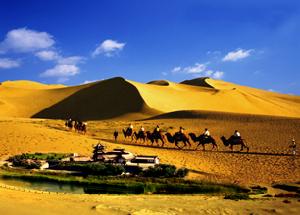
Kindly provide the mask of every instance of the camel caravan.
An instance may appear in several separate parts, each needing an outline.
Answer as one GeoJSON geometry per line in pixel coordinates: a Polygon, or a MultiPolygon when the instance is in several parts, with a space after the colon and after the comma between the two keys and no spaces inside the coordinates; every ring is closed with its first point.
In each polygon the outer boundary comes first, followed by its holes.
{"type": "Polygon", "coordinates": [[[70,118],[65,121],[65,126],[70,130],[72,130],[74,128],[76,132],[80,133],[85,134],[87,130],[87,124],[88,123],[77,120],[73,120],[72,118],[70,118]]]}
{"type": "MultiPolygon", "coordinates": [[[[211,144],[212,146],[211,150],[218,150],[218,146],[216,141],[210,134],[209,130],[206,128],[204,132],[198,136],[194,133],[190,133],[186,134],[184,128],[180,127],[179,131],[175,132],[173,135],[169,132],[162,132],[158,125],[157,125],[153,131],[146,131],[142,125],[138,132],[133,130],[133,126],[131,123],[128,127],[122,130],[125,140],[130,140],[131,142],[135,140],[135,143],[146,143],[150,141],[151,145],[155,144],[160,147],[164,147],[164,145],[167,141],[170,143],[175,144],[176,147],[180,149],[187,147],[191,148],[191,141],[197,144],[195,150],[197,150],[199,146],[202,146],[203,151],[205,151],[205,146],[211,144]]],[[[241,145],[240,151],[243,151],[245,147],[248,153],[249,148],[246,144],[245,139],[241,138],[240,133],[236,130],[232,136],[227,139],[223,135],[220,139],[227,148],[228,145],[232,152],[233,150],[233,146],[237,145],[241,145]]],[[[116,142],[118,137],[118,132],[115,130],[114,136],[116,142]]]]}

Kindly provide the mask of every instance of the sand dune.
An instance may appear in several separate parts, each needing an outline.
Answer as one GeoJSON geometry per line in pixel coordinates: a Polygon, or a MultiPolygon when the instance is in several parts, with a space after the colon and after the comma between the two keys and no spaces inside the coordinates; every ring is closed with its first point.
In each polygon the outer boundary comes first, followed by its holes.
{"type": "Polygon", "coordinates": [[[169,112],[181,110],[199,110],[214,111],[239,113],[256,114],[271,115],[295,117],[300,117],[300,97],[275,93],[225,82],[211,79],[197,79],[184,82],[186,84],[180,84],[169,82],[169,87],[163,86],[147,85],[130,81],[129,82],[136,86],[146,103],[153,108],[165,112],[169,112]],[[207,82],[210,87],[203,87],[203,82],[207,82]]]}
{"type": "Polygon", "coordinates": [[[0,86],[0,116],[7,117],[61,118],[72,117],[88,120],[106,119],[111,118],[121,117],[129,119],[139,119],[148,117],[163,113],[186,110],[216,111],[249,114],[256,114],[295,117],[300,117],[300,97],[270,92],[226,82],[205,78],[201,78],[185,81],[179,84],[163,80],[155,81],[144,84],[119,78],[114,78],[106,80],[78,86],[68,87],[60,85],[48,85],[27,81],[15,81],[3,82],[0,86]]]}

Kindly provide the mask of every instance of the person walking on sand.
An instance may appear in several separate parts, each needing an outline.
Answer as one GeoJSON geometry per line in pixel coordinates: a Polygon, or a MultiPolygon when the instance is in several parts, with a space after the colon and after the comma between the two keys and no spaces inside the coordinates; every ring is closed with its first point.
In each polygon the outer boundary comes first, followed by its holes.
{"type": "Polygon", "coordinates": [[[293,137],[291,145],[289,147],[291,148],[293,156],[294,155],[296,155],[296,142],[294,138],[293,137]]]}
{"type": "Polygon", "coordinates": [[[117,141],[118,135],[118,131],[116,129],[113,134],[115,141],[116,143],[117,141]]]}

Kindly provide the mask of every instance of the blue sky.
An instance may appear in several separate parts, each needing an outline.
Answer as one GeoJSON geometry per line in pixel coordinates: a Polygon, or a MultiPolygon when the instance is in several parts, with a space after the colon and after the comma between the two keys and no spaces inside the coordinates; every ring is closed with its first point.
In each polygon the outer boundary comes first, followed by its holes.
{"type": "Polygon", "coordinates": [[[158,79],[166,79],[177,82],[197,77],[207,76],[244,85],[280,92],[300,95],[300,12],[300,1],[267,1],[229,1],[155,0],[83,1],[59,0],[29,1],[0,0],[0,81],[26,79],[47,83],[62,83],[68,85],[80,84],[89,81],[104,79],[116,76],[122,76],[128,79],[143,82],[158,79]]]}

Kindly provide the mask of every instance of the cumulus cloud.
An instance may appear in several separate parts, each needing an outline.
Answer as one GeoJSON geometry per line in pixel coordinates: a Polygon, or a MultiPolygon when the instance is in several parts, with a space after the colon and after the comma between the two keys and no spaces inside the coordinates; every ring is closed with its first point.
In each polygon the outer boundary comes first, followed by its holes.
{"type": "Polygon", "coordinates": [[[24,28],[20,28],[18,29],[14,29],[10,31],[7,33],[5,38],[0,44],[0,52],[3,53],[10,51],[17,52],[30,52],[48,48],[54,45],[55,42],[52,35],[51,35],[46,32],[41,32],[24,28]]]}
{"type": "Polygon", "coordinates": [[[217,72],[212,73],[211,77],[215,79],[222,79],[224,75],[224,72],[220,71],[215,71],[217,72]]]}
{"type": "Polygon", "coordinates": [[[224,75],[224,72],[220,71],[214,71],[210,69],[208,69],[208,64],[209,66],[210,62],[205,62],[207,63],[196,63],[192,66],[183,67],[179,66],[173,68],[171,71],[173,74],[177,74],[179,73],[183,74],[187,74],[191,75],[195,77],[199,77],[200,75],[208,77],[211,77],[215,79],[222,79],[224,75]]]}
{"type": "Polygon", "coordinates": [[[104,41],[93,51],[92,56],[94,57],[100,54],[104,54],[105,56],[110,57],[114,55],[123,49],[125,45],[125,43],[120,43],[117,41],[109,39],[108,39],[104,41]]]}
{"type": "Polygon", "coordinates": [[[85,60],[85,58],[81,56],[72,56],[68,57],[61,57],[58,59],[58,63],[61,64],[76,64],[83,63],[85,60]]]}
{"type": "Polygon", "coordinates": [[[65,79],[72,76],[79,74],[80,70],[76,65],[72,65],[60,64],[52,68],[47,70],[41,74],[41,77],[54,77],[63,78],[65,79]]]}
{"type": "Polygon", "coordinates": [[[16,60],[14,60],[7,58],[0,58],[0,69],[6,69],[15,68],[20,66],[20,62],[16,60]]]}
{"type": "Polygon", "coordinates": [[[48,50],[43,50],[45,51],[40,51],[36,53],[35,52],[35,56],[36,56],[40,59],[46,61],[51,61],[59,59],[60,57],[58,53],[54,51],[48,50]]]}
{"type": "Polygon", "coordinates": [[[173,73],[180,72],[181,71],[181,67],[174,67],[171,72],[173,73]]]}
{"type": "Polygon", "coordinates": [[[206,70],[207,66],[208,65],[204,64],[195,63],[195,65],[193,66],[189,66],[184,68],[183,71],[184,72],[190,74],[196,74],[204,72],[206,70]]]}
{"type": "Polygon", "coordinates": [[[226,62],[224,61],[233,61],[233,62],[249,57],[254,50],[252,49],[246,50],[240,49],[236,49],[238,50],[232,51],[226,54],[222,60],[222,61],[226,62]]]}
{"type": "Polygon", "coordinates": [[[179,66],[173,68],[171,72],[174,73],[179,73],[196,74],[201,73],[205,71],[207,67],[207,65],[208,63],[199,64],[201,63],[196,63],[192,66],[183,67],[183,68],[179,66]]]}

